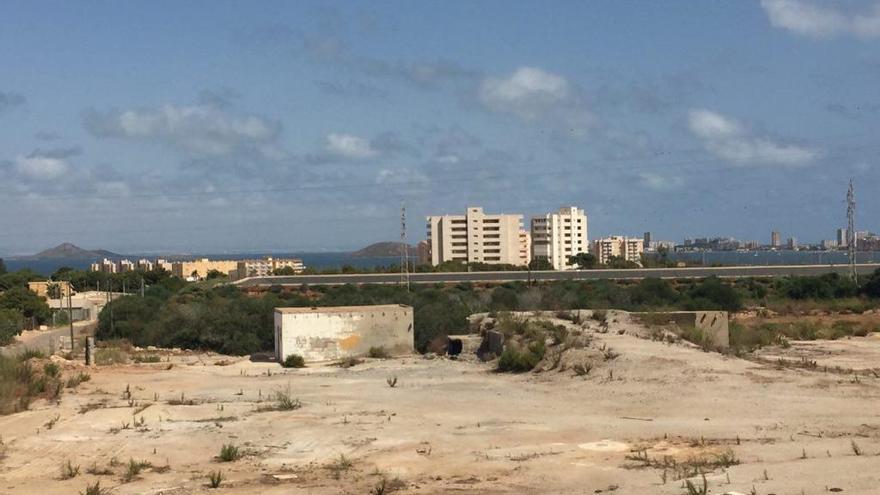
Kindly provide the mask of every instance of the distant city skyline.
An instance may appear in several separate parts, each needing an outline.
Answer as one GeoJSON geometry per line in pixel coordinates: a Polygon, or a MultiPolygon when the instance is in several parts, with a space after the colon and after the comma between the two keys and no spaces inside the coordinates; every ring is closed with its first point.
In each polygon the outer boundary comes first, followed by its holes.
{"type": "Polygon", "coordinates": [[[113,2],[9,1],[5,5],[0,48],[0,256],[30,254],[63,242],[126,253],[202,253],[344,251],[399,237],[399,202],[406,201],[412,244],[422,238],[427,215],[479,205],[494,213],[519,213],[528,219],[570,204],[583,208],[590,217],[590,238],[651,232],[656,240],[727,236],[766,243],[772,229],[803,244],[835,239],[835,230],[846,226],[844,199],[849,178],[855,179],[857,230],[880,230],[878,135],[880,128],[880,26],[877,1],[762,0],[735,2],[406,2],[203,2],[113,2]]]}

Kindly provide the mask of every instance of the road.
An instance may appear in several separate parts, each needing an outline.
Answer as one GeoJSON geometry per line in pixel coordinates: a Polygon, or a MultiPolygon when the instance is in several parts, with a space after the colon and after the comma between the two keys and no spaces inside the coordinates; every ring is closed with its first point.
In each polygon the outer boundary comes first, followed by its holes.
{"type": "MultiPolygon", "coordinates": [[[[816,276],[829,273],[847,274],[849,269],[848,265],[781,265],[773,266],[702,267],[684,268],[618,269],[554,271],[455,272],[439,273],[414,273],[409,276],[412,283],[499,282],[622,279],[640,279],[652,277],[663,278],[699,278],[714,276],[726,278],[798,276],[816,276]]],[[[263,287],[277,285],[284,286],[362,284],[395,284],[400,282],[401,275],[396,273],[380,274],[299,275],[293,276],[271,276],[246,278],[232,283],[241,287],[263,287]]],[[[880,264],[861,264],[856,266],[860,275],[867,275],[880,268],[880,264]]]]}
{"type": "MultiPolygon", "coordinates": [[[[16,355],[22,352],[26,349],[31,349],[40,350],[47,354],[53,354],[59,347],[58,345],[59,337],[70,337],[70,328],[66,326],[40,331],[41,330],[27,331],[17,338],[17,342],[4,347],[0,347],[0,354],[8,356],[16,355]]],[[[74,322],[74,334],[76,338],[80,337],[96,328],[97,322],[93,321],[74,322]]]]}

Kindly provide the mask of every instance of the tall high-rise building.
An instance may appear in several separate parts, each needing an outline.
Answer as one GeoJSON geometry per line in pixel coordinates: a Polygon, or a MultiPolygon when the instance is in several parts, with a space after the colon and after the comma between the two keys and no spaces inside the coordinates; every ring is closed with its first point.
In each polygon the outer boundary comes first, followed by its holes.
{"type": "Polygon", "coordinates": [[[542,216],[531,218],[531,229],[532,259],[542,258],[547,260],[555,270],[573,269],[577,266],[570,263],[569,258],[577,254],[589,252],[588,229],[588,220],[584,210],[572,206],[560,208],[556,213],[548,213],[542,216]]]}
{"type": "Polygon", "coordinates": [[[651,247],[653,240],[652,232],[648,231],[643,234],[643,239],[644,247],[647,248],[651,247]]]}
{"type": "Polygon", "coordinates": [[[781,247],[782,243],[781,239],[781,235],[779,231],[775,230],[771,232],[771,246],[774,247],[781,247]]]}
{"type": "Polygon", "coordinates": [[[791,236],[788,240],[788,248],[792,250],[797,250],[798,248],[798,242],[796,238],[791,236]]]}
{"type": "Polygon", "coordinates": [[[844,228],[837,228],[837,245],[840,247],[846,247],[848,244],[848,229],[844,228]]]}
{"type": "Polygon", "coordinates": [[[523,215],[487,214],[479,207],[468,207],[464,215],[427,216],[428,241],[430,244],[431,264],[435,266],[447,261],[457,261],[467,263],[477,263],[523,265],[529,264],[528,232],[523,230],[523,215]]]}

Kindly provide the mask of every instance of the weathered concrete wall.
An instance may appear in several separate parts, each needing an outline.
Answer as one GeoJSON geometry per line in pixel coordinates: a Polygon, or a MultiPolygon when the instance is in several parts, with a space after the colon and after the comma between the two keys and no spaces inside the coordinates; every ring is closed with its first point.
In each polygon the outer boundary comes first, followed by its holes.
{"type": "Polygon", "coordinates": [[[367,354],[371,347],[382,347],[392,355],[411,354],[414,348],[413,313],[412,307],[400,305],[379,305],[323,308],[275,308],[275,358],[282,361],[291,354],[301,355],[308,362],[326,361],[367,354]]]}

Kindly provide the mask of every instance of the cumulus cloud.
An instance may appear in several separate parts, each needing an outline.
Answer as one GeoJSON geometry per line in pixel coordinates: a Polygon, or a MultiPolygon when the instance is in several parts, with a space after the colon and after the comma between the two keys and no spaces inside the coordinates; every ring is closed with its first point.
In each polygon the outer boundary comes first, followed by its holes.
{"type": "Polygon", "coordinates": [[[87,130],[97,137],[147,141],[164,144],[194,155],[209,156],[219,156],[230,155],[243,149],[250,149],[270,155],[278,151],[274,145],[280,136],[281,128],[280,122],[254,115],[234,114],[219,106],[204,103],[197,105],[164,105],[160,107],[128,110],[115,110],[106,112],[90,111],[84,115],[84,124],[87,130]]]}
{"type": "Polygon", "coordinates": [[[538,68],[528,67],[521,67],[506,77],[488,77],[482,81],[479,91],[479,99],[486,107],[495,111],[514,113],[525,119],[535,119],[548,109],[569,98],[571,93],[570,83],[561,76],[544,71],[538,68]]]}
{"type": "Polygon", "coordinates": [[[0,91],[0,113],[13,108],[23,105],[27,101],[23,95],[13,92],[6,92],[0,91]]]}
{"type": "Polygon", "coordinates": [[[378,155],[378,151],[374,148],[368,140],[354,135],[341,133],[330,133],[325,138],[325,149],[327,153],[336,157],[351,159],[365,159],[374,157],[378,155]]]}
{"type": "Polygon", "coordinates": [[[483,107],[493,112],[512,114],[527,122],[550,122],[558,129],[563,129],[578,136],[584,135],[592,123],[592,116],[587,108],[579,91],[565,77],[534,67],[521,67],[505,77],[485,77],[478,87],[478,98],[483,107]]]}
{"type": "Polygon", "coordinates": [[[65,174],[68,169],[68,164],[66,159],[76,153],[72,153],[68,150],[52,150],[46,151],[37,150],[27,155],[18,155],[14,161],[14,168],[21,175],[27,178],[38,180],[49,180],[57,178],[65,174]]]}
{"type": "Polygon", "coordinates": [[[793,144],[785,144],[767,137],[757,136],[735,119],[704,109],[691,109],[688,115],[688,125],[691,132],[702,141],[707,150],[721,158],[741,165],[754,164],[801,165],[807,164],[819,156],[819,151],[793,144]]]}
{"type": "Polygon", "coordinates": [[[761,5],[767,14],[772,25],[792,32],[797,34],[817,38],[826,38],[842,35],[852,35],[865,39],[880,37],[880,3],[876,3],[869,8],[861,11],[844,11],[839,4],[831,2],[822,4],[804,0],[761,0],[761,5]]]}

